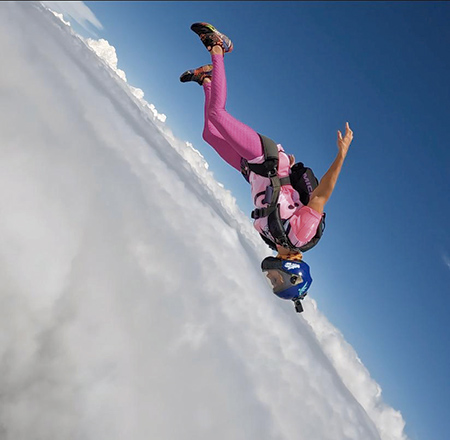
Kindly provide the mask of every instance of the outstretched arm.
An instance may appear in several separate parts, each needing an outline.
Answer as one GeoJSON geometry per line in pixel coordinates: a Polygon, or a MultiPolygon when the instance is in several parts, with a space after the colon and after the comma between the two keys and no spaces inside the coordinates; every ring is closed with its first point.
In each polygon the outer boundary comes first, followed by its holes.
{"type": "Polygon", "coordinates": [[[338,129],[337,138],[338,153],[334,161],[328,170],[322,178],[319,184],[311,195],[309,204],[307,205],[322,215],[326,203],[330,197],[334,189],[344,161],[353,138],[353,133],[349,126],[348,121],[346,124],[346,131],[344,137],[338,129]]]}

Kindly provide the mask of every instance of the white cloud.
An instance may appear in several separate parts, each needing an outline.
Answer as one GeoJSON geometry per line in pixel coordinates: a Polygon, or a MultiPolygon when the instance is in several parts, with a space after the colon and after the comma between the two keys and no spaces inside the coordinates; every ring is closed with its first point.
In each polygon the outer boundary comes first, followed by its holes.
{"type": "MultiPolygon", "coordinates": [[[[66,25],[70,27],[70,23],[64,19],[64,15],[75,18],[78,23],[82,24],[86,29],[85,22],[90,22],[100,29],[104,28],[89,8],[82,2],[40,2],[66,25]]],[[[107,40],[103,39],[95,40],[91,38],[83,38],[82,36],[75,34],[80,40],[84,41],[87,46],[96,53],[98,57],[122,79],[127,84],[127,79],[124,71],[118,68],[118,60],[115,47],[109,44],[107,40]]],[[[166,121],[166,115],[158,112],[153,104],[147,102],[144,98],[144,94],[143,90],[128,84],[129,89],[132,93],[141,103],[146,109],[149,115],[163,123],[166,121]]]]}
{"type": "Polygon", "coordinates": [[[199,152],[174,136],[129,87],[64,27],[51,26],[56,17],[39,8],[20,2],[0,4],[0,50],[7,69],[0,70],[0,197],[3,203],[0,218],[0,352],[1,359],[0,404],[2,440],[32,440],[40,438],[139,439],[363,439],[404,440],[402,416],[382,402],[381,391],[352,349],[309,299],[304,318],[295,314],[291,305],[271,296],[259,271],[259,260],[268,253],[246,217],[238,208],[232,194],[215,181],[199,152]]]}
{"type": "Polygon", "coordinates": [[[72,19],[82,26],[86,30],[90,31],[88,24],[93,26],[97,29],[103,29],[103,25],[101,23],[94,14],[84,2],[80,1],[41,1],[40,3],[51,10],[57,13],[61,14],[68,19],[72,19]]]}
{"type": "Polygon", "coordinates": [[[86,42],[91,49],[103,60],[107,63],[107,65],[111,68],[117,73],[120,78],[126,81],[126,76],[124,71],[117,68],[118,59],[117,57],[115,48],[109,44],[107,40],[102,39],[96,40],[91,39],[87,37],[86,42]]]}
{"type": "Polygon", "coordinates": [[[343,336],[318,310],[315,301],[311,301],[312,307],[308,307],[305,312],[305,316],[325,353],[342,379],[344,384],[360,403],[379,430],[382,439],[407,439],[403,431],[405,424],[400,412],[395,410],[384,403],[381,396],[381,388],[371,377],[369,372],[362,363],[354,349],[345,340],[343,336]]]}
{"type": "MultiPolygon", "coordinates": [[[[90,48],[125,82],[127,81],[125,72],[117,67],[118,61],[115,48],[105,39],[95,40],[89,38],[84,40],[88,46],[90,48]]],[[[153,104],[148,103],[144,98],[144,93],[141,89],[128,85],[130,91],[140,102],[153,117],[153,119],[157,119],[163,123],[166,119],[166,115],[158,112],[153,104]]]]}
{"type": "Polygon", "coordinates": [[[444,253],[443,256],[443,260],[445,265],[450,269],[450,258],[448,254],[446,253],[444,253]]]}
{"type": "Polygon", "coordinates": [[[64,15],[60,13],[54,11],[50,9],[51,12],[58,18],[67,26],[71,26],[70,22],[69,22],[64,19],[64,15]]]}

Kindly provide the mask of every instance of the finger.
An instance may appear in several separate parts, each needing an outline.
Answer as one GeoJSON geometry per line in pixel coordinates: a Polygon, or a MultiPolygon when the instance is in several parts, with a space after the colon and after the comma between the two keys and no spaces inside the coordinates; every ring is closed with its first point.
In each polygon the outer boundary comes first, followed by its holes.
{"type": "Polygon", "coordinates": [[[349,136],[353,136],[353,132],[350,128],[348,121],[346,124],[346,136],[349,135],[349,136]]]}
{"type": "Polygon", "coordinates": [[[337,133],[339,141],[340,140],[342,140],[342,134],[338,129],[337,133]]]}

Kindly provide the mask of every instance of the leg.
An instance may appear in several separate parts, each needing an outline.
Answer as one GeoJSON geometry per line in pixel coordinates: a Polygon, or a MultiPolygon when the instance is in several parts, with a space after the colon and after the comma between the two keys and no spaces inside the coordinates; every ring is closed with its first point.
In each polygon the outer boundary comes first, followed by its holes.
{"type": "Polygon", "coordinates": [[[214,148],[221,158],[225,160],[230,165],[239,171],[241,168],[240,164],[241,162],[241,157],[222,136],[209,119],[208,112],[209,114],[209,110],[211,91],[211,83],[209,80],[203,82],[203,86],[205,95],[205,110],[204,114],[205,118],[203,134],[203,139],[214,148]]]}
{"type": "Polygon", "coordinates": [[[212,48],[211,52],[214,69],[211,85],[211,93],[209,105],[207,109],[207,118],[213,125],[228,144],[243,158],[250,160],[257,158],[263,155],[263,150],[260,139],[256,131],[234,118],[225,110],[226,98],[226,80],[223,55],[223,49],[217,45],[212,48]]]}
{"type": "Polygon", "coordinates": [[[227,113],[225,109],[226,97],[226,81],[223,57],[225,52],[231,52],[233,48],[231,40],[208,23],[194,23],[191,28],[200,38],[212,57],[214,69],[211,83],[211,75],[194,78],[191,71],[187,71],[179,78],[183,82],[194,80],[204,86],[205,96],[205,124],[203,134],[204,139],[217,151],[220,156],[235,168],[240,170],[241,157],[250,160],[263,158],[263,150],[259,136],[254,130],[240,122],[227,113]]]}

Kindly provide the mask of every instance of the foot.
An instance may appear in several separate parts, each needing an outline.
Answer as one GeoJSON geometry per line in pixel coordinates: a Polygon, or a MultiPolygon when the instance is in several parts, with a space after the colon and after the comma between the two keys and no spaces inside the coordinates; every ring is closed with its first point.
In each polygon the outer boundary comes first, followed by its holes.
{"type": "Polygon", "coordinates": [[[189,82],[193,81],[198,83],[201,86],[206,78],[212,79],[212,74],[213,66],[212,64],[208,64],[193,70],[188,70],[183,73],[180,77],[180,81],[184,83],[185,82],[189,82]]]}
{"type": "Polygon", "coordinates": [[[200,38],[203,43],[209,52],[214,46],[218,45],[222,47],[225,53],[233,51],[233,44],[229,38],[215,29],[213,25],[206,23],[201,22],[191,25],[191,30],[195,32],[200,38]]]}

